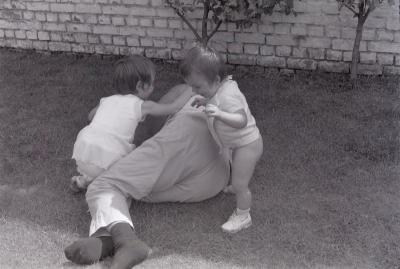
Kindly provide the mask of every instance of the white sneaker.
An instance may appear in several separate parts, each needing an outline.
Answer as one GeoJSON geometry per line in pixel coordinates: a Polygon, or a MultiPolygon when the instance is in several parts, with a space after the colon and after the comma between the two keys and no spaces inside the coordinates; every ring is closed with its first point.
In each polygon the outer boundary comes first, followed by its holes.
{"type": "Polygon", "coordinates": [[[224,223],[221,227],[224,232],[233,233],[239,232],[241,230],[250,227],[252,223],[250,213],[239,215],[236,214],[236,210],[235,210],[226,223],[224,223]]]}

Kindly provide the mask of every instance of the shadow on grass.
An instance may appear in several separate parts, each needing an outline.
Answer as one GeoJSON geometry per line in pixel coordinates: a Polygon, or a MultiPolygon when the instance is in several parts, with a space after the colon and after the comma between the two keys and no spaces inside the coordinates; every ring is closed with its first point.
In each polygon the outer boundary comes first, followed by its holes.
{"type": "MultiPolygon", "coordinates": [[[[254,201],[252,209],[253,227],[234,235],[225,234],[219,228],[234,209],[234,197],[221,194],[210,200],[193,204],[149,204],[134,202],[131,211],[134,223],[140,237],[154,249],[154,255],[138,267],[145,268],[346,268],[392,268],[400,263],[400,232],[399,133],[399,78],[363,77],[358,90],[351,90],[346,85],[346,77],[341,75],[300,72],[290,78],[272,73],[264,75],[238,72],[234,75],[247,98],[264,139],[265,150],[251,183],[254,201]]],[[[65,262],[61,249],[77,237],[87,235],[90,218],[83,195],[72,195],[68,190],[69,179],[75,172],[73,163],[70,159],[75,136],[85,123],[87,114],[97,103],[100,97],[111,94],[110,81],[113,58],[90,57],[78,59],[72,56],[60,55],[45,56],[26,52],[21,53],[0,50],[0,123],[1,171],[0,194],[0,210],[4,224],[0,231],[0,237],[18,247],[18,243],[24,242],[26,235],[36,238],[49,253],[45,255],[31,246],[21,249],[38,258],[27,258],[19,262],[19,268],[44,268],[56,264],[66,268],[75,266],[65,262]],[[21,234],[13,226],[27,230],[21,234]]],[[[159,63],[156,86],[159,90],[153,98],[158,99],[167,89],[180,82],[175,66],[159,63]]],[[[11,251],[0,259],[9,258],[11,251]]]]}

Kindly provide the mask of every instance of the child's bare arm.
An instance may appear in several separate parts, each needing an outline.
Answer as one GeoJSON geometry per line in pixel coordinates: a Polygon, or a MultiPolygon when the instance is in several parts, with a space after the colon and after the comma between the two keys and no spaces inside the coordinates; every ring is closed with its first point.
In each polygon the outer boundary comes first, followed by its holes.
{"type": "Polygon", "coordinates": [[[245,112],[244,109],[240,109],[232,113],[223,111],[218,108],[217,106],[210,104],[206,106],[205,112],[208,117],[214,117],[217,119],[234,128],[240,129],[245,127],[247,124],[247,117],[245,112]]]}
{"type": "Polygon", "coordinates": [[[92,121],[93,118],[96,113],[96,112],[98,108],[98,104],[96,107],[91,110],[88,116],[88,120],[91,121],[92,121]]]}
{"type": "Polygon", "coordinates": [[[143,116],[148,115],[155,115],[153,116],[164,115],[172,114],[174,113],[181,109],[193,95],[193,92],[189,91],[184,91],[173,103],[165,104],[158,103],[151,101],[147,101],[143,102],[142,107],[142,114],[143,116]]]}

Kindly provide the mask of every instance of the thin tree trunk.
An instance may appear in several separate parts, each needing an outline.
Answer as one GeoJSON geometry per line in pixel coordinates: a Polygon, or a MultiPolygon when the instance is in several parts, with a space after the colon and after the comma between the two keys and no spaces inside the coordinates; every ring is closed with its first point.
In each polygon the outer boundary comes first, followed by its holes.
{"type": "Polygon", "coordinates": [[[207,37],[206,41],[206,45],[208,42],[218,30],[222,23],[222,20],[220,20],[216,25],[215,27],[207,37]]]}
{"type": "Polygon", "coordinates": [[[205,48],[207,46],[208,40],[208,17],[210,9],[210,0],[205,0],[203,5],[203,9],[202,28],[202,34],[201,39],[202,37],[202,44],[205,48]]]}
{"type": "Polygon", "coordinates": [[[356,35],[353,47],[352,57],[351,72],[351,77],[352,81],[357,79],[358,70],[359,54],[360,44],[362,39],[363,29],[364,24],[366,20],[366,17],[362,15],[358,18],[356,33],[356,35]]]}

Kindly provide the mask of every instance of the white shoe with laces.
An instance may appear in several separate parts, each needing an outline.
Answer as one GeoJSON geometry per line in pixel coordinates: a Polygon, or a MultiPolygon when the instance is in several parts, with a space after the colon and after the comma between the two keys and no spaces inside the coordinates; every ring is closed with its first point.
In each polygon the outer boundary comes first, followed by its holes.
{"type": "Polygon", "coordinates": [[[235,210],[226,223],[224,223],[221,227],[224,232],[233,233],[239,232],[241,230],[250,227],[252,223],[251,217],[249,213],[238,215],[235,210]]]}

